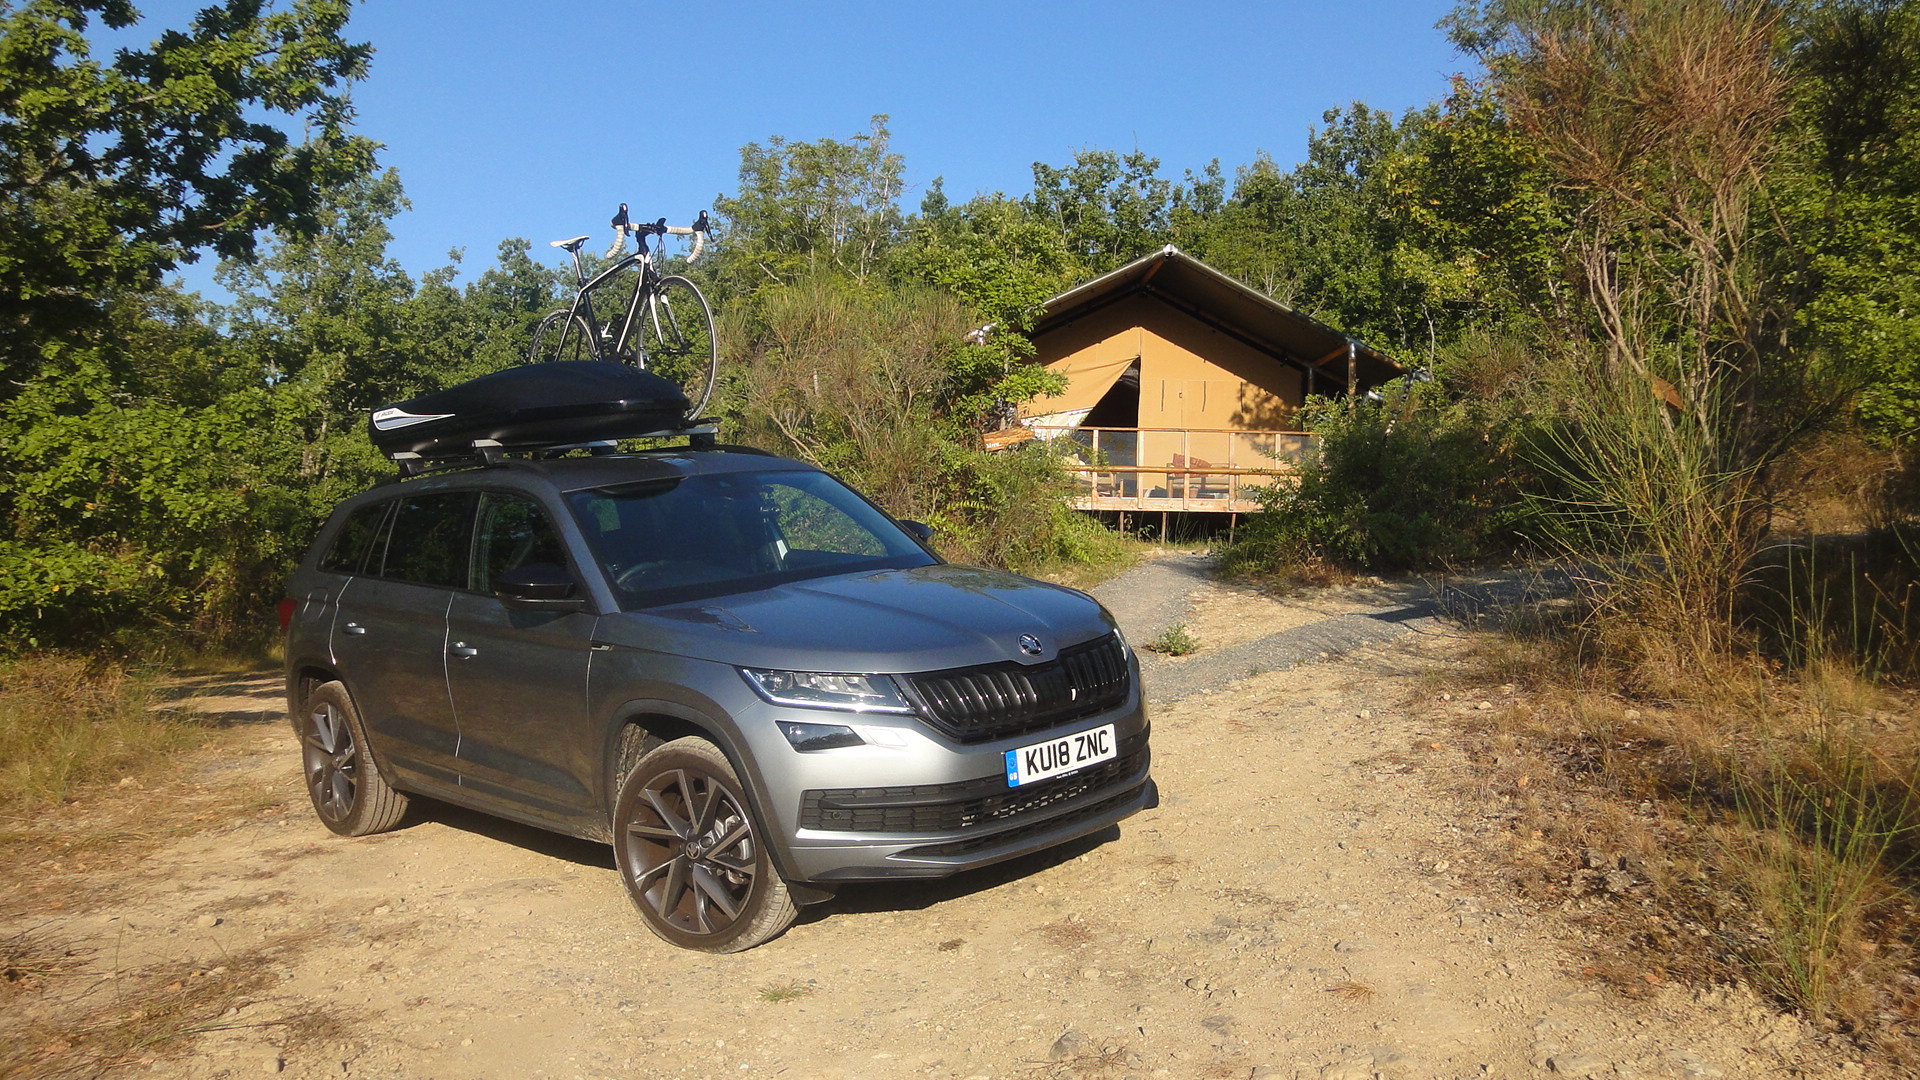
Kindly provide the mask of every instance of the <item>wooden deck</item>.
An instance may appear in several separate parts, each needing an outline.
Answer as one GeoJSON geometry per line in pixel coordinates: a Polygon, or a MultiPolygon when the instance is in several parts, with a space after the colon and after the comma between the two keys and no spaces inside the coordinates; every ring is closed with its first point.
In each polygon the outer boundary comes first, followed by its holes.
{"type": "Polygon", "coordinates": [[[1063,451],[1071,450],[1061,439],[1080,444],[1070,455],[1069,466],[1083,488],[1070,504],[1081,510],[1242,513],[1260,508],[1252,489],[1269,485],[1292,470],[1314,437],[1309,433],[1293,431],[1240,431],[1203,429],[1131,428],[1034,429],[1063,451]]]}

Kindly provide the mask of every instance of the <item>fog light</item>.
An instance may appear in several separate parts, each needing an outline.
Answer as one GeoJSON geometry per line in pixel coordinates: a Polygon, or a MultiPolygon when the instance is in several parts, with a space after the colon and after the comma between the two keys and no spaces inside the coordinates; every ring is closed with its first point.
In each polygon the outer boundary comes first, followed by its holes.
{"type": "Polygon", "coordinates": [[[783,721],[779,725],[781,732],[796,750],[806,752],[825,750],[863,744],[864,740],[850,728],[839,725],[819,724],[783,721]]]}

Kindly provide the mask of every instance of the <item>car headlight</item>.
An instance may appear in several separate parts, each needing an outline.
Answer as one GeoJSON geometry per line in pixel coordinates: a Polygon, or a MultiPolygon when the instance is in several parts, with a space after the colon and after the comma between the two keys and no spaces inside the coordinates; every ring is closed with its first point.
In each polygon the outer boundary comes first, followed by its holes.
{"type": "Polygon", "coordinates": [[[742,675],[765,700],[777,704],[828,710],[906,714],[914,712],[890,676],[789,671],[742,668],[742,675]]]}

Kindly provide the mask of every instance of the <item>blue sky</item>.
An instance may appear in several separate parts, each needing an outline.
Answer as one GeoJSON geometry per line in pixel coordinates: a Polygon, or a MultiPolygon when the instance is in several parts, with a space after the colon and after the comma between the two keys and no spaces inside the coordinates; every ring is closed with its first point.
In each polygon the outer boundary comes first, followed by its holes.
{"type": "MultiPolygon", "coordinates": [[[[588,232],[601,241],[614,205],[628,201],[636,216],[684,221],[735,185],[741,145],[779,135],[798,141],[858,134],[874,113],[890,113],[894,148],[906,157],[909,210],[936,175],[956,201],[981,191],[1028,191],[1033,162],[1067,163],[1076,149],[1144,150],[1174,179],[1218,157],[1229,173],[1264,149],[1285,167],[1299,160],[1324,110],[1357,100],[1395,112],[1436,99],[1465,64],[1434,27],[1452,0],[1324,2],[885,3],[851,0],[798,3],[667,3],[605,0],[377,0],[357,6],[349,32],[377,49],[370,77],[353,90],[362,132],[386,144],[381,160],[399,171],[414,209],[395,222],[392,254],[414,274],[445,264],[449,248],[465,248],[469,273],[488,266],[502,237],[525,236],[547,257],[546,240],[588,232]]],[[[181,0],[138,2],[149,25],[181,25],[199,5],[181,0]]]]}

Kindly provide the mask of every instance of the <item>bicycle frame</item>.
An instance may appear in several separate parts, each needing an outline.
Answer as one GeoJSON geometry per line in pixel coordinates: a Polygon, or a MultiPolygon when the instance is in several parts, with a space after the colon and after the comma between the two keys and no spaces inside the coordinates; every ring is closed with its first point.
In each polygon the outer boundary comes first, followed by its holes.
{"type": "Polygon", "coordinates": [[[625,357],[628,341],[634,339],[642,298],[660,278],[644,237],[640,237],[641,250],[627,256],[588,280],[583,269],[578,247],[571,252],[577,289],[567,322],[560,339],[560,349],[564,350],[574,327],[576,318],[585,324],[592,339],[587,343],[589,355],[625,357]],[[602,339],[605,329],[593,313],[591,297],[610,279],[636,265],[640,268],[631,295],[627,302],[618,339],[609,345],[602,339]]]}

